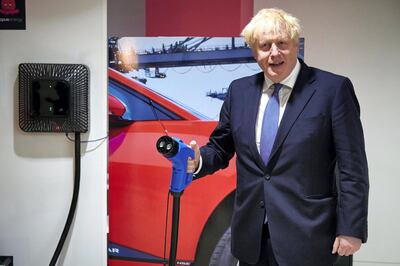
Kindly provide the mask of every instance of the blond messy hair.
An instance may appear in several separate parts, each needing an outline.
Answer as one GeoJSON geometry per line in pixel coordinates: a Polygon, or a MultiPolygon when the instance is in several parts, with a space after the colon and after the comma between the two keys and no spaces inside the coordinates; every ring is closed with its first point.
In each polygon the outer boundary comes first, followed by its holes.
{"type": "Polygon", "coordinates": [[[276,8],[266,8],[260,10],[251,20],[245,27],[240,34],[245,38],[246,43],[253,48],[257,40],[257,38],[261,33],[266,31],[271,33],[278,34],[286,33],[288,38],[292,40],[298,41],[301,31],[301,27],[297,18],[288,13],[283,10],[276,8]]]}

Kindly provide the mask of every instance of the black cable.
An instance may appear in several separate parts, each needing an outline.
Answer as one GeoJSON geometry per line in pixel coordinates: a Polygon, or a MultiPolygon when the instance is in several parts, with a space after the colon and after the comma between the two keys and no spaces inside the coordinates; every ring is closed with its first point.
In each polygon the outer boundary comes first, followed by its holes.
{"type": "MultiPolygon", "coordinates": [[[[92,140],[82,141],[80,142],[83,143],[87,143],[100,141],[108,138],[109,137],[107,134],[107,136],[100,138],[92,140]]],[[[75,141],[75,140],[69,137],[68,133],[66,133],[66,136],[69,141],[75,141]]]]}
{"type": "Polygon", "coordinates": [[[182,194],[182,192],[172,192],[173,198],[173,208],[172,221],[171,238],[170,251],[169,262],[168,266],[175,266],[176,264],[176,260],[178,241],[179,226],[180,206],[180,198],[182,194]]]}
{"type": "Polygon", "coordinates": [[[165,223],[164,236],[164,261],[163,265],[165,265],[167,264],[166,253],[167,234],[168,222],[169,206],[170,192],[168,189],[167,198],[166,217],[165,223]]]}
{"type": "Polygon", "coordinates": [[[80,162],[81,157],[80,148],[80,133],[75,131],[75,155],[74,159],[75,165],[75,170],[74,168],[75,176],[73,194],[69,212],[63,231],[57,246],[50,263],[49,266],[55,266],[57,262],[59,256],[62,250],[64,243],[66,239],[73,220],[77,204],[79,192],[80,180],[80,166],[81,160],[80,162]]]}

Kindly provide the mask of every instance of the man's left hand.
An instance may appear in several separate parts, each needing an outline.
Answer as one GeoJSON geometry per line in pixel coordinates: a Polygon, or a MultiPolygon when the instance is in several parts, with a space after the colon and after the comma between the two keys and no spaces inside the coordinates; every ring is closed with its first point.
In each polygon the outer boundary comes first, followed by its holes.
{"type": "Polygon", "coordinates": [[[338,255],[343,256],[348,256],[352,255],[357,251],[360,249],[362,243],[361,239],[349,236],[345,236],[339,235],[341,236],[336,237],[335,241],[333,245],[332,254],[338,253],[338,255]]]}

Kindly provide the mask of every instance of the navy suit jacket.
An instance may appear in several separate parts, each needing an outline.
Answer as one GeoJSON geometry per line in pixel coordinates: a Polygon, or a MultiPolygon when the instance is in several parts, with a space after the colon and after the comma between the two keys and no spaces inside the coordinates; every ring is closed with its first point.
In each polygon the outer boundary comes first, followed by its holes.
{"type": "Polygon", "coordinates": [[[231,225],[232,239],[232,254],[241,261],[252,264],[259,260],[261,236],[265,214],[267,214],[272,246],[279,266],[293,266],[304,265],[311,266],[332,265],[337,258],[331,252],[335,237],[339,235],[355,236],[366,242],[367,236],[367,210],[369,185],[367,164],[359,106],[351,81],[347,78],[317,69],[309,67],[301,60],[301,69],[280,124],[269,162],[265,165],[257,149],[255,135],[255,127],[264,78],[263,73],[239,79],[232,82],[221,110],[219,123],[211,135],[208,144],[200,148],[203,164],[195,179],[227,167],[230,160],[236,152],[237,188],[231,225]]]}

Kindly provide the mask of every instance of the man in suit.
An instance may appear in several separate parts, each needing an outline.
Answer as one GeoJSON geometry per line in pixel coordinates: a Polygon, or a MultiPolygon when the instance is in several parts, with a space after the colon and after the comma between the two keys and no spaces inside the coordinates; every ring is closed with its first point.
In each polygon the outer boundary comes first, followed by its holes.
{"type": "Polygon", "coordinates": [[[367,211],[369,182],[359,105],[351,82],[348,78],[307,66],[303,61],[298,58],[300,26],[296,18],[280,9],[262,9],[241,32],[252,49],[255,58],[263,72],[252,76],[242,78],[232,82],[221,110],[219,123],[211,135],[208,143],[201,148],[192,140],[191,145],[195,152],[195,158],[188,161],[188,172],[193,171],[195,179],[212,173],[227,166],[231,158],[236,154],[237,178],[237,187],[231,226],[233,255],[239,259],[241,265],[317,266],[334,265],[338,255],[347,256],[354,254],[367,239],[367,211]]]}

